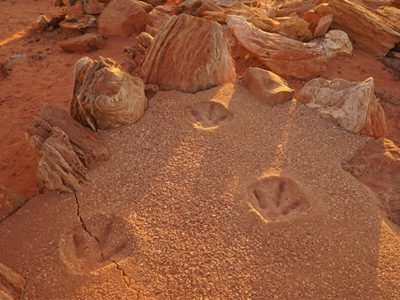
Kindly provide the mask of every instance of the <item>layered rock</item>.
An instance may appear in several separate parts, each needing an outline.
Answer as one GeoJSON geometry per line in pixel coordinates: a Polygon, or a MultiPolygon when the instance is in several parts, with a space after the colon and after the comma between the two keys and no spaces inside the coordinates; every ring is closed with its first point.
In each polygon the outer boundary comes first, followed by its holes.
{"type": "Polygon", "coordinates": [[[152,43],[154,39],[151,35],[145,32],[142,32],[142,33],[135,37],[133,41],[132,46],[126,47],[124,49],[124,53],[125,53],[130,56],[133,60],[132,70],[135,75],[137,73],[139,68],[142,64],[144,60],[146,54],[152,43]]]}
{"type": "Polygon", "coordinates": [[[27,129],[28,137],[36,136],[37,139],[44,141],[52,135],[52,129],[56,127],[63,131],[68,137],[70,143],[73,149],[85,167],[90,168],[94,166],[98,161],[107,160],[110,156],[110,152],[108,148],[99,138],[95,133],[73,120],[67,113],[67,112],[55,105],[49,105],[44,107],[38,119],[36,119],[27,129]]]}
{"type": "Polygon", "coordinates": [[[21,206],[27,202],[28,198],[24,196],[18,194],[8,189],[1,185],[0,186],[0,222],[6,218],[20,208],[21,206]]]}
{"type": "Polygon", "coordinates": [[[363,148],[357,152],[355,156],[348,161],[342,164],[343,168],[371,189],[380,201],[380,206],[386,213],[389,219],[400,226],[400,148],[391,141],[386,139],[371,141],[363,148]]]}
{"type": "Polygon", "coordinates": [[[102,129],[110,129],[123,125],[133,123],[140,119],[144,113],[147,105],[147,100],[144,93],[144,85],[142,80],[123,71],[118,64],[113,60],[100,57],[100,60],[93,60],[88,57],[82,57],[76,64],[75,69],[73,95],[70,108],[72,117],[82,124],[89,127],[93,130],[102,129]]]}
{"type": "Polygon", "coordinates": [[[60,129],[56,127],[52,127],[48,138],[44,140],[39,136],[34,135],[29,138],[29,142],[38,155],[38,160],[37,175],[39,190],[43,191],[76,192],[80,187],[88,178],[87,170],[74,151],[67,135],[60,129]]]}
{"type": "Polygon", "coordinates": [[[355,47],[362,50],[378,56],[384,56],[393,48],[396,43],[400,42],[400,32],[396,31],[396,27],[394,26],[379,14],[354,1],[344,0],[329,0],[327,4],[322,4],[315,8],[316,12],[321,15],[333,14],[333,25],[334,27],[345,31],[354,42],[355,47]]]}
{"type": "Polygon", "coordinates": [[[98,34],[92,33],[88,33],[83,35],[82,35],[68,39],[63,41],[59,44],[62,49],[67,52],[81,52],[79,53],[88,52],[93,50],[97,50],[103,48],[105,44],[105,40],[98,34]]]}
{"type": "Polygon", "coordinates": [[[379,100],[374,93],[374,81],[372,77],[362,82],[351,82],[341,79],[337,79],[330,81],[322,78],[318,78],[310,81],[303,87],[298,96],[301,101],[302,101],[309,107],[317,110],[321,115],[326,116],[343,128],[351,132],[369,135],[375,138],[380,138],[384,136],[386,128],[385,114],[379,100]]]}
{"type": "Polygon", "coordinates": [[[228,26],[236,38],[239,44],[255,57],[269,69],[277,74],[298,77],[311,77],[321,75],[326,69],[327,60],[335,55],[348,54],[352,53],[352,48],[351,43],[345,33],[340,31],[328,33],[322,40],[305,43],[273,33],[264,32],[248,22],[244,17],[238,16],[228,16],[227,21],[228,26]]]}
{"type": "Polygon", "coordinates": [[[26,282],[23,277],[6,266],[0,263],[0,299],[9,300],[16,300],[21,299],[24,291],[26,282]]]}
{"type": "Polygon", "coordinates": [[[242,81],[244,84],[252,94],[268,105],[271,106],[284,103],[292,99],[295,91],[289,87],[286,81],[276,74],[272,72],[258,68],[251,67],[246,70],[247,71],[243,74],[242,81]]]}
{"type": "Polygon", "coordinates": [[[64,29],[74,31],[83,31],[89,28],[97,26],[96,25],[96,19],[94,16],[90,15],[77,15],[79,16],[74,16],[66,17],[63,21],[59,23],[59,26],[64,29]]]}
{"type": "Polygon", "coordinates": [[[110,155],[110,151],[100,139],[92,132],[75,121],[63,110],[56,106],[51,105],[44,108],[40,116],[32,125],[28,127],[27,134],[28,141],[37,154],[38,160],[37,178],[40,190],[52,190],[62,192],[72,192],[77,191],[80,187],[88,178],[87,169],[93,167],[99,160],[107,160],[110,155]]]}
{"type": "Polygon", "coordinates": [[[147,84],[156,84],[163,90],[180,90],[186,92],[195,92],[203,90],[235,80],[236,75],[233,61],[229,52],[227,41],[223,32],[222,28],[218,23],[183,14],[176,17],[172,17],[166,26],[158,33],[151,47],[147,53],[142,68],[142,77],[147,84]]]}
{"type": "Polygon", "coordinates": [[[148,14],[152,9],[151,5],[146,3],[134,0],[112,0],[102,12],[98,20],[98,28],[101,35],[108,36],[116,36],[127,37],[134,33],[140,33],[145,29],[146,25],[150,23],[150,17],[148,14]]]}

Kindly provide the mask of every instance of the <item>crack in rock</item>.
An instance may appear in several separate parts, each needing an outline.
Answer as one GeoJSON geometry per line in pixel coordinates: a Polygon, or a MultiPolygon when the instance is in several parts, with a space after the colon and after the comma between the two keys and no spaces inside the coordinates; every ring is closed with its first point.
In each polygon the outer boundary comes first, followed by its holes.
{"type": "Polygon", "coordinates": [[[113,264],[114,264],[115,268],[120,272],[121,276],[122,279],[127,288],[133,290],[136,294],[136,298],[138,299],[140,298],[139,293],[140,293],[136,288],[132,287],[131,283],[131,279],[127,274],[125,271],[117,261],[110,259],[105,259],[105,257],[100,245],[101,244],[98,238],[93,234],[91,232],[87,227],[81,215],[80,210],[80,206],[78,197],[76,193],[74,193],[75,198],[76,210],[76,214],[79,220],[81,227],[91,238],[95,240],[98,246],[100,251],[100,255],[103,261],[107,261],[113,264]]]}

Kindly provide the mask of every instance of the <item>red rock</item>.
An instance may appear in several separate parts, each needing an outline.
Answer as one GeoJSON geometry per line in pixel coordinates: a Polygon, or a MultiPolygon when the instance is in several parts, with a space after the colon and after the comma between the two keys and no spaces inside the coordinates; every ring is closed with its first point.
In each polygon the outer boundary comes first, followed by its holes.
{"type": "Polygon", "coordinates": [[[292,99],[295,91],[288,86],[286,81],[276,74],[272,72],[258,68],[251,67],[246,70],[243,76],[242,80],[244,84],[249,90],[255,96],[268,105],[271,106],[284,103],[292,99]]]}
{"type": "Polygon", "coordinates": [[[67,112],[55,105],[47,105],[42,111],[38,119],[28,127],[27,132],[29,137],[35,136],[44,141],[49,138],[52,133],[52,128],[56,127],[62,130],[68,137],[70,144],[82,163],[88,168],[93,167],[98,161],[107,160],[110,156],[110,152],[106,145],[102,142],[96,134],[72,119],[67,113],[67,112]]]}
{"type": "Polygon", "coordinates": [[[94,33],[90,33],[86,34],[71,38],[61,42],[60,46],[64,51],[69,52],[81,52],[79,53],[87,52],[100,49],[104,47],[105,43],[104,39],[99,35],[94,33]]]}
{"type": "Polygon", "coordinates": [[[279,34],[264,32],[248,22],[244,17],[231,15],[227,17],[227,23],[229,28],[233,33],[240,45],[270,70],[280,75],[300,77],[311,77],[321,75],[326,69],[326,64],[328,59],[336,55],[352,53],[352,46],[347,36],[344,32],[338,31],[328,33],[324,39],[307,43],[303,43],[299,41],[285,37],[279,34]]]}
{"type": "Polygon", "coordinates": [[[18,194],[8,189],[1,185],[0,186],[0,222],[6,218],[17,210],[24,204],[27,202],[28,198],[24,196],[18,194]]]}
{"type": "Polygon", "coordinates": [[[391,141],[386,139],[371,141],[364,147],[356,153],[356,155],[348,161],[342,164],[343,168],[371,189],[379,200],[380,206],[386,214],[389,219],[396,224],[400,226],[400,148],[391,141]]]}
{"type": "Polygon", "coordinates": [[[59,24],[61,28],[68,30],[79,31],[81,31],[96,26],[96,19],[94,16],[90,15],[78,15],[80,16],[67,17],[59,24]]]}
{"type": "Polygon", "coordinates": [[[329,14],[330,15],[326,15],[321,18],[320,18],[314,31],[313,32],[313,36],[316,37],[321,37],[325,35],[328,31],[332,23],[333,19],[333,15],[329,14]]]}
{"type": "Polygon", "coordinates": [[[345,0],[329,0],[328,3],[319,5],[315,9],[318,14],[324,15],[333,14],[333,28],[337,28],[345,31],[354,42],[354,47],[377,56],[384,56],[393,48],[396,43],[400,42],[400,32],[396,31],[396,27],[394,26],[387,20],[377,13],[353,1],[345,0]]]}
{"type": "Polygon", "coordinates": [[[23,277],[6,266],[0,263],[0,299],[5,300],[14,300],[21,299],[24,291],[26,282],[23,277]]]}
{"type": "Polygon", "coordinates": [[[112,0],[101,14],[98,20],[98,28],[101,35],[108,36],[118,36],[127,37],[134,33],[139,33],[145,30],[146,25],[150,23],[150,17],[146,11],[148,8],[144,5],[151,5],[135,0],[112,0]]]}
{"type": "Polygon", "coordinates": [[[142,77],[147,84],[157,84],[161,90],[180,90],[186,92],[195,92],[206,89],[229,82],[235,81],[236,76],[233,61],[229,52],[227,41],[223,32],[222,27],[217,23],[183,14],[176,17],[172,17],[166,26],[159,32],[147,54],[142,67],[142,77]]]}

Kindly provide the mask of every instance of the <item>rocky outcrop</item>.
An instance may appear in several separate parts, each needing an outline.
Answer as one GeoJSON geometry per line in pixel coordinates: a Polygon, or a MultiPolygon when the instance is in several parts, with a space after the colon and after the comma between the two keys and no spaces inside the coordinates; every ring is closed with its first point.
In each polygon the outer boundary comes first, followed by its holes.
{"type": "Polygon", "coordinates": [[[59,26],[64,29],[74,31],[80,32],[92,27],[96,27],[96,19],[94,16],[90,15],[80,15],[76,16],[72,16],[66,17],[63,21],[59,23],[59,26]]]}
{"type": "Polygon", "coordinates": [[[292,16],[277,18],[273,20],[278,22],[277,26],[272,29],[271,32],[278,33],[287,37],[306,42],[312,39],[313,35],[309,27],[310,24],[296,15],[292,15],[292,16]]]}
{"type": "Polygon", "coordinates": [[[346,162],[342,163],[343,168],[371,189],[380,201],[380,206],[386,213],[389,219],[400,226],[400,148],[391,141],[386,139],[371,141],[363,148],[357,152],[355,156],[346,162]]]}
{"type": "Polygon", "coordinates": [[[21,299],[24,291],[26,282],[23,277],[6,266],[0,263],[0,299],[5,300],[16,300],[21,299]]]}
{"type": "Polygon", "coordinates": [[[303,87],[299,94],[299,99],[305,103],[309,107],[317,110],[321,115],[326,116],[345,129],[351,132],[369,135],[375,138],[380,138],[384,136],[386,128],[385,114],[379,100],[374,93],[374,82],[373,78],[369,78],[363,82],[351,82],[341,79],[337,79],[330,81],[322,78],[318,78],[310,81],[303,87]]]}
{"type": "Polygon", "coordinates": [[[272,72],[258,68],[252,67],[247,69],[242,78],[242,81],[251,93],[268,105],[271,106],[284,103],[292,99],[295,91],[288,86],[286,81],[276,74],[272,72]]]}
{"type": "Polygon", "coordinates": [[[110,151],[100,139],[92,132],[75,121],[63,110],[56,106],[51,105],[44,108],[40,116],[32,125],[28,127],[27,134],[28,141],[37,154],[38,160],[37,178],[40,190],[52,190],[62,192],[73,192],[78,190],[82,183],[88,179],[87,169],[93,167],[99,160],[107,160],[110,155],[110,151]]]}
{"type": "Polygon", "coordinates": [[[192,93],[226,83],[234,81],[236,76],[233,61],[229,52],[227,41],[223,32],[222,28],[218,23],[183,14],[176,17],[172,17],[166,26],[159,32],[154,41],[145,58],[142,68],[142,77],[147,84],[157,84],[161,90],[178,90],[192,93]]]}
{"type": "Polygon", "coordinates": [[[138,74],[139,70],[138,70],[141,66],[143,63],[146,54],[152,43],[154,39],[151,35],[146,32],[142,32],[142,33],[135,37],[133,41],[132,46],[125,47],[124,49],[124,53],[126,53],[129,57],[133,59],[132,68],[132,72],[129,73],[138,74]]]}
{"type": "Polygon", "coordinates": [[[394,26],[379,14],[356,2],[347,0],[329,0],[328,3],[322,4],[315,8],[316,12],[321,15],[333,15],[333,26],[346,32],[354,42],[354,46],[361,50],[365,51],[378,56],[384,56],[393,48],[396,43],[400,42],[400,32],[396,31],[396,27],[394,26]]]}
{"type": "Polygon", "coordinates": [[[24,196],[18,194],[8,189],[1,185],[0,186],[0,222],[6,218],[17,210],[24,204],[27,202],[28,198],[24,196]]]}
{"type": "Polygon", "coordinates": [[[52,127],[48,138],[44,140],[37,136],[31,136],[29,139],[31,146],[36,152],[38,156],[37,178],[40,192],[46,191],[73,192],[77,191],[80,187],[88,178],[87,170],[74,151],[67,135],[60,129],[56,127],[52,127]]]}
{"type": "Polygon", "coordinates": [[[104,47],[105,43],[104,39],[98,34],[92,33],[89,33],[82,35],[65,40],[60,43],[60,46],[64,51],[69,52],[81,52],[79,53],[87,52],[100,49],[104,47]]]}
{"type": "Polygon", "coordinates": [[[109,129],[136,122],[141,118],[145,111],[147,104],[147,100],[144,93],[144,85],[142,80],[123,71],[118,64],[113,60],[100,57],[100,60],[93,60],[88,57],[82,57],[76,64],[75,69],[73,95],[70,108],[72,117],[80,123],[91,128],[92,130],[103,129],[109,129]]]}
{"type": "Polygon", "coordinates": [[[340,31],[329,33],[321,40],[305,43],[276,34],[262,31],[246,21],[245,17],[237,16],[228,16],[227,21],[228,26],[236,38],[238,43],[270,70],[280,75],[300,77],[311,77],[321,75],[326,69],[327,60],[335,55],[348,54],[352,53],[352,48],[351,43],[345,33],[340,31]]]}
{"type": "Polygon", "coordinates": [[[67,112],[55,105],[47,105],[42,111],[38,119],[36,120],[28,127],[27,132],[29,137],[35,136],[39,141],[44,141],[52,135],[52,129],[55,127],[60,129],[66,134],[73,149],[85,167],[90,168],[94,166],[98,161],[107,160],[110,156],[110,152],[108,148],[99,138],[95,133],[73,120],[67,113],[67,112]]]}
{"type": "Polygon", "coordinates": [[[152,9],[151,5],[146,3],[134,0],[112,0],[102,12],[98,20],[98,28],[101,35],[108,36],[116,36],[127,37],[134,33],[140,33],[145,29],[146,25],[150,23],[150,17],[148,14],[152,9]]]}

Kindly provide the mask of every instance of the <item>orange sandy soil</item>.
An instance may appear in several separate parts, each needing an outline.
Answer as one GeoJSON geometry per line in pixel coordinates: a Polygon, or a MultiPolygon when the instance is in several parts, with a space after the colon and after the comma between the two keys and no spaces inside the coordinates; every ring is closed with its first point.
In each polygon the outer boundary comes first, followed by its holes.
{"type": "MultiPolygon", "coordinates": [[[[383,217],[370,190],[341,168],[341,162],[351,157],[371,139],[349,133],[320,118],[312,111],[295,101],[271,108],[264,106],[241,86],[231,84],[193,95],[176,92],[160,92],[150,101],[148,110],[138,123],[100,134],[113,150],[111,159],[98,165],[90,174],[90,180],[77,195],[44,194],[33,198],[21,209],[0,225],[0,260],[27,278],[26,299],[400,299],[400,239],[398,229],[383,217]],[[260,179],[278,175],[278,180],[293,179],[304,194],[300,204],[308,208],[304,211],[291,209],[276,222],[254,208],[266,201],[265,193],[254,192],[260,179]],[[219,127],[207,130],[193,126],[185,113],[188,106],[211,99],[225,105],[233,117],[219,127]]],[[[23,138],[25,129],[46,103],[56,103],[67,109],[70,98],[74,63],[81,55],[62,53],[56,44],[62,37],[53,33],[12,38],[15,33],[27,27],[39,14],[50,10],[47,0],[29,1],[0,1],[0,61],[17,52],[25,57],[10,63],[12,69],[9,77],[0,82],[0,154],[0,183],[19,192],[29,195],[35,195],[35,157],[23,138]]],[[[373,76],[389,120],[389,137],[399,143],[399,113],[400,101],[399,84],[378,60],[357,51],[352,57],[339,58],[330,63],[325,77],[359,81],[373,76]]],[[[124,65],[128,62],[121,50],[131,39],[109,39],[105,48],[88,56],[112,57],[124,65]]],[[[299,89],[306,81],[289,80],[290,86],[299,89]]]]}

